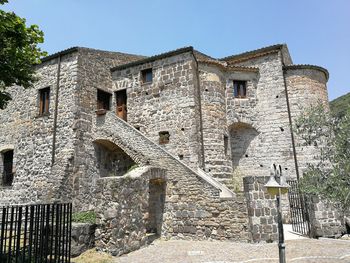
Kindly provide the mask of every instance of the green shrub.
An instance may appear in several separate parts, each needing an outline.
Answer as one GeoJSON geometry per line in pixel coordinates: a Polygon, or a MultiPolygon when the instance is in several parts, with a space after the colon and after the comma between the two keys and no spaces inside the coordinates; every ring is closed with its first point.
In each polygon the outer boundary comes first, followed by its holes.
{"type": "Polygon", "coordinates": [[[96,220],[96,215],[94,211],[79,211],[81,212],[76,212],[72,214],[72,222],[81,223],[88,223],[95,224],[96,220]]]}

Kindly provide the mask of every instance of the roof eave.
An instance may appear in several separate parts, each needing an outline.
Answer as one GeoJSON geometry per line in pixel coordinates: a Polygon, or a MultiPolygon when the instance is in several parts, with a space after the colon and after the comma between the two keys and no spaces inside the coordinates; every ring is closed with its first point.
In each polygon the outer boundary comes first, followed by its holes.
{"type": "Polygon", "coordinates": [[[47,56],[43,58],[41,58],[41,63],[54,59],[60,56],[68,54],[79,51],[79,48],[81,47],[72,47],[61,51],[47,56]]]}
{"type": "Polygon", "coordinates": [[[275,45],[274,45],[262,48],[256,50],[250,51],[235,55],[229,56],[219,59],[221,61],[228,61],[228,60],[237,62],[238,61],[248,60],[252,58],[261,56],[272,53],[280,51],[286,44],[277,44],[275,45]]]}
{"type": "Polygon", "coordinates": [[[157,60],[173,56],[188,52],[193,52],[193,50],[194,50],[192,46],[188,47],[186,47],[178,49],[168,52],[153,56],[138,60],[137,60],[133,62],[117,66],[110,69],[112,71],[111,72],[119,70],[121,70],[136,66],[148,63],[153,62],[157,60]]]}

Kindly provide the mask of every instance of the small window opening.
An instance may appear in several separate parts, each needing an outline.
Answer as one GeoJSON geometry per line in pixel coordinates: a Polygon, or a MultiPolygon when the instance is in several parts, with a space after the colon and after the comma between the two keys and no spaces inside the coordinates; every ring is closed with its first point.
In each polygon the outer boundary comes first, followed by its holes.
{"type": "Polygon", "coordinates": [[[224,135],[224,152],[226,156],[228,153],[228,136],[226,135],[224,135]]]}
{"type": "Polygon", "coordinates": [[[246,98],[246,81],[238,81],[234,80],[233,82],[234,88],[234,97],[237,98],[246,98]]]}
{"type": "Polygon", "coordinates": [[[39,94],[40,98],[39,99],[39,115],[45,115],[49,114],[50,95],[50,87],[39,90],[39,94]]]}
{"type": "Polygon", "coordinates": [[[160,132],[159,133],[159,144],[168,144],[169,142],[170,135],[168,131],[162,131],[160,132]]]}
{"type": "Polygon", "coordinates": [[[115,93],[116,97],[117,106],[116,113],[118,117],[126,121],[127,121],[127,93],[125,88],[124,90],[120,90],[115,93]]]}
{"type": "Polygon", "coordinates": [[[148,68],[150,69],[146,69],[141,71],[142,83],[151,83],[153,79],[153,77],[152,68],[148,68]]]}
{"type": "Polygon", "coordinates": [[[2,153],[3,163],[2,186],[11,186],[13,181],[14,174],[13,159],[13,150],[10,150],[2,153]]]}
{"type": "Polygon", "coordinates": [[[283,126],[282,128],[281,126],[280,129],[283,133],[284,129],[283,126]]]}
{"type": "Polygon", "coordinates": [[[177,156],[180,158],[178,159],[183,160],[184,156],[185,155],[181,154],[177,156]]]}
{"type": "Polygon", "coordinates": [[[98,89],[97,92],[97,110],[110,110],[110,104],[111,94],[109,93],[98,89]]]}

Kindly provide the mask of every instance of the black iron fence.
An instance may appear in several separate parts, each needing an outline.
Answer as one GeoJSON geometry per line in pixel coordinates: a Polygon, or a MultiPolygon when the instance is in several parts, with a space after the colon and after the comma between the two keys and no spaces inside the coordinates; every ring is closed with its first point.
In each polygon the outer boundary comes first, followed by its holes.
{"type": "Polygon", "coordinates": [[[288,181],[290,188],[288,192],[289,201],[290,205],[291,218],[292,226],[292,230],[305,236],[307,236],[311,237],[311,231],[307,200],[305,196],[301,193],[298,184],[298,182],[294,180],[290,180],[292,181],[288,181]]]}
{"type": "Polygon", "coordinates": [[[72,204],[68,203],[60,204],[57,203],[53,204],[44,204],[20,206],[10,206],[0,208],[0,263],[12,263],[17,262],[24,263],[61,262],[65,263],[70,261],[72,204]]]}

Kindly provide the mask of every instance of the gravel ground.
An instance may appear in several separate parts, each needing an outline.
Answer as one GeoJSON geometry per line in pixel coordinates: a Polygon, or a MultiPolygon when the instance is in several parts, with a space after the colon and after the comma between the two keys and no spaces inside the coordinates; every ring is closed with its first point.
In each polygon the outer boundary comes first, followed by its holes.
{"type": "MultiPolygon", "coordinates": [[[[219,263],[256,262],[267,263],[278,262],[278,246],[276,243],[270,244],[258,244],[238,243],[223,241],[193,241],[175,240],[169,241],[157,240],[152,244],[139,250],[120,257],[115,259],[113,263],[143,263],[147,262],[174,263],[194,263],[198,262],[205,263],[219,263]]],[[[350,263],[350,241],[346,240],[318,239],[320,240],[310,239],[301,239],[297,240],[286,240],[286,254],[287,262],[300,263],[350,263]]]]}

